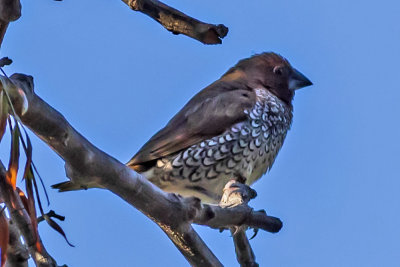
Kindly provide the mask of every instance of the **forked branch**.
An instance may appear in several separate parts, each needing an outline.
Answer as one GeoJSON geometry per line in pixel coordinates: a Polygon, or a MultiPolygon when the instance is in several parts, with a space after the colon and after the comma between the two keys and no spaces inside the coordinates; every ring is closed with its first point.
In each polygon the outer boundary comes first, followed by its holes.
{"type": "Polygon", "coordinates": [[[228,28],[222,24],[215,25],[202,22],[187,15],[157,0],[121,0],[133,10],[141,12],[147,15],[158,22],[165,28],[175,34],[184,34],[205,44],[222,44],[222,39],[228,34],[228,28]]]}
{"type": "Polygon", "coordinates": [[[61,114],[46,103],[33,92],[33,77],[21,74],[14,74],[9,79],[0,76],[1,84],[9,93],[17,113],[24,124],[28,127],[54,150],[65,162],[67,175],[73,183],[86,187],[94,183],[100,185],[114,193],[143,213],[153,221],[158,224],[185,257],[192,266],[223,266],[194,230],[190,224],[195,223],[219,229],[237,227],[244,225],[265,230],[271,232],[278,232],[283,225],[279,219],[268,216],[262,211],[255,211],[247,206],[247,202],[227,207],[202,204],[198,198],[184,198],[175,194],[165,193],[145,179],[140,175],[94,146],[74,129],[61,114]]]}
{"type": "Polygon", "coordinates": [[[44,267],[57,267],[56,261],[50,256],[46,250],[39,237],[34,227],[27,211],[24,206],[20,197],[16,191],[12,189],[11,185],[6,182],[6,170],[2,162],[0,160],[0,192],[9,211],[11,220],[15,224],[23,238],[31,256],[37,266],[44,267]]]}

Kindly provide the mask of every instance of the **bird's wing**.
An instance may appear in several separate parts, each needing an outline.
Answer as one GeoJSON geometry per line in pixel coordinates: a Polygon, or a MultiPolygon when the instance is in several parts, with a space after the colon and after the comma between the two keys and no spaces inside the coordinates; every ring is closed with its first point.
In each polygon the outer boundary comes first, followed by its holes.
{"type": "Polygon", "coordinates": [[[153,136],[126,165],[133,167],[172,154],[212,137],[222,134],[234,124],[244,120],[246,117],[244,110],[252,107],[255,103],[256,96],[250,88],[239,84],[222,82],[215,82],[200,92],[189,101],[182,110],[173,117],[166,126],[153,136]]]}

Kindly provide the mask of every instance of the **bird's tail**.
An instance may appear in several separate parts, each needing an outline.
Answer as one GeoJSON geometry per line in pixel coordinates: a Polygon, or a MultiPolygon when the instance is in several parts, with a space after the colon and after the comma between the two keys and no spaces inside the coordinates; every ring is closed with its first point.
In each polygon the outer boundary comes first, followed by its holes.
{"type": "Polygon", "coordinates": [[[135,171],[140,173],[146,170],[146,168],[141,165],[129,165],[127,166],[135,171]]]}
{"type": "MultiPolygon", "coordinates": [[[[63,182],[56,184],[52,185],[52,188],[57,189],[61,192],[72,191],[81,190],[85,190],[91,188],[103,188],[103,187],[95,183],[91,183],[87,185],[78,184],[71,181],[65,181],[67,182],[63,182]]],[[[129,165],[129,163],[126,165],[137,172],[141,173],[147,170],[149,167],[143,164],[144,165],[139,164],[135,165],[129,165]]]]}
{"type": "Polygon", "coordinates": [[[142,173],[147,171],[153,167],[156,163],[157,160],[154,160],[150,161],[142,163],[132,163],[131,161],[125,164],[128,166],[128,167],[139,173],[142,173]]]}
{"type": "Polygon", "coordinates": [[[87,185],[83,185],[74,183],[70,181],[66,181],[68,182],[63,182],[56,184],[52,185],[51,187],[59,190],[59,192],[73,191],[80,190],[85,190],[91,188],[104,188],[94,183],[87,185]]]}

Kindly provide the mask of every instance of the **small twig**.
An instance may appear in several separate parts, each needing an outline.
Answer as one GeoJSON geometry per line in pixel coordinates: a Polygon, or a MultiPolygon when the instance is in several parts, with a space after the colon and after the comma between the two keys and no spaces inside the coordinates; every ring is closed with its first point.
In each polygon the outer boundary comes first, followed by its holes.
{"type": "Polygon", "coordinates": [[[236,256],[239,263],[240,263],[241,267],[259,267],[258,263],[256,263],[255,258],[255,256],[248,239],[246,235],[245,229],[241,228],[237,230],[235,229],[231,229],[231,231],[235,247],[236,256]]]}
{"type": "Polygon", "coordinates": [[[121,0],[133,10],[141,12],[149,16],[158,22],[169,31],[175,34],[183,34],[199,41],[205,44],[222,44],[222,39],[228,34],[228,28],[222,24],[215,25],[202,22],[187,15],[157,0],[121,0]]]}
{"type": "MultiPolygon", "coordinates": [[[[44,215],[55,218],[61,221],[64,221],[65,220],[65,216],[60,215],[56,214],[53,210],[50,210],[49,212],[44,215]]],[[[38,222],[39,223],[45,220],[46,219],[42,216],[39,216],[37,220],[38,222]]]]}
{"type": "Polygon", "coordinates": [[[247,205],[240,205],[230,208],[224,208],[215,205],[203,204],[193,221],[196,224],[208,226],[215,229],[228,228],[236,226],[247,225],[248,227],[261,229],[273,233],[279,232],[282,227],[282,223],[280,219],[272,216],[268,216],[263,210],[257,212],[247,205]]]}
{"type": "Polygon", "coordinates": [[[0,59],[0,68],[4,67],[4,66],[12,64],[12,60],[11,59],[7,57],[4,57],[0,59]]]}

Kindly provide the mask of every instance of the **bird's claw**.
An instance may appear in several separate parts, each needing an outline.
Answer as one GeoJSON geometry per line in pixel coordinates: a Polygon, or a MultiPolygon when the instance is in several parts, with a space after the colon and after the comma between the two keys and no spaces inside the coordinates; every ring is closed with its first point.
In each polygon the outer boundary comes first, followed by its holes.
{"type": "Polygon", "coordinates": [[[259,228],[252,228],[253,230],[253,235],[248,239],[251,240],[256,237],[259,231],[259,228]]]}

